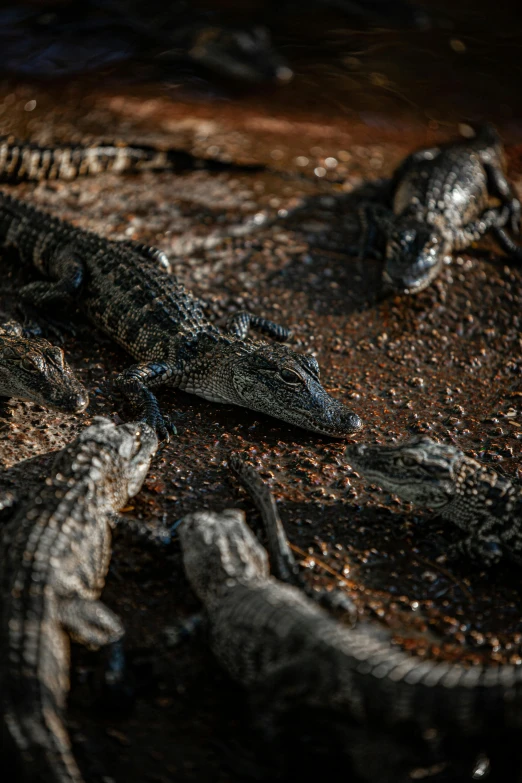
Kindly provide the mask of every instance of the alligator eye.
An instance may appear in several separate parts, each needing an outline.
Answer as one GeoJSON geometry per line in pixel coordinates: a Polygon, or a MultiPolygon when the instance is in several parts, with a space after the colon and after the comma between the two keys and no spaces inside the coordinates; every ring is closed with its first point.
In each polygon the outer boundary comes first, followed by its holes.
{"type": "Polygon", "coordinates": [[[286,382],[292,384],[297,384],[302,383],[301,377],[295,372],[288,369],[284,369],[280,371],[281,378],[286,382]]]}
{"type": "Polygon", "coordinates": [[[417,461],[414,457],[408,456],[406,456],[406,455],[402,457],[402,461],[405,466],[408,467],[413,467],[417,465],[417,461]]]}
{"type": "Polygon", "coordinates": [[[29,372],[37,372],[39,368],[38,367],[36,363],[29,357],[24,357],[21,362],[21,365],[23,369],[29,372]]]}

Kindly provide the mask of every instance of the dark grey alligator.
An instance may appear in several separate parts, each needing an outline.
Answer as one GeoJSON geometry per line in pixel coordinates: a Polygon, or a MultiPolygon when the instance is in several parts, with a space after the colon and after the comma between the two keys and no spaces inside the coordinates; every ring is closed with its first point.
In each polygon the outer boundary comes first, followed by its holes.
{"type": "Polygon", "coordinates": [[[20,755],[30,779],[44,780],[48,783],[81,783],[82,777],[74,759],[64,721],[64,713],[69,684],[69,650],[71,638],[91,647],[98,647],[119,640],[125,631],[118,617],[99,600],[111,557],[111,527],[115,522],[114,514],[140,489],[157,446],[156,434],[144,423],[130,423],[117,427],[106,419],[98,418],[61,452],[51,474],[32,498],[18,503],[10,496],[5,500],[3,516],[10,514],[0,529],[0,578],[2,599],[0,605],[0,701],[5,727],[20,755]]]}
{"type": "Polygon", "coordinates": [[[217,403],[230,403],[259,411],[312,431],[336,437],[342,437],[362,427],[359,417],[325,391],[319,379],[319,365],[314,357],[297,353],[286,346],[248,338],[250,327],[279,341],[288,339],[288,330],[263,318],[241,311],[230,317],[226,330],[219,329],[207,319],[200,302],[174,277],[158,267],[158,250],[128,243],[110,241],[48,215],[0,191],[0,244],[16,248],[24,262],[34,266],[48,281],[33,282],[20,290],[24,302],[41,310],[81,306],[95,325],[115,340],[140,362],[117,376],[116,386],[164,439],[168,437],[168,429],[152,391],[155,387],[168,384],[217,403]]]}
{"type": "Polygon", "coordinates": [[[520,203],[506,177],[502,143],[495,129],[488,125],[480,128],[472,139],[463,139],[439,146],[420,150],[407,157],[395,172],[387,189],[383,205],[369,203],[360,210],[365,235],[363,252],[376,252],[385,258],[384,282],[396,290],[415,294],[431,283],[453,251],[464,250],[491,230],[507,252],[516,257],[519,251],[505,230],[507,225],[516,236],[520,228],[520,203]]]}
{"type": "MultiPolygon", "coordinates": [[[[390,639],[362,619],[352,629],[335,621],[328,613],[293,586],[270,576],[267,553],[247,526],[243,512],[229,509],[221,513],[206,510],[187,515],[179,527],[185,573],[208,614],[211,648],[220,663],[234,679],[250,690],[252,713],[267,739],[275,739],[288,713],[298,714],[304,707],[327,712],[355,723],[389,730],[404,727],[417,738],[434,728],[439,736],[475,737],[508,726],[520,728],[522,721],[522,669],[518,666],[470,666],[417,658],[392,645],[390,639]]],[[[278,546],[280,534],[276,528],[268,532],[270,547],[278,546]]],[[[287,559],[283,548],[273,559],[276,564],[287,559]]],[[[274,516],[265,512],[262,521],[273,524],[274,516]]],[[[248,473],[243,473],[242,480],[250,484],[248,473]]]]}
{"type": "Polygon", "coordinates": [[[448,556],[465,553],[489,565],[497,562],[503,555],[522,563],[522,488],[505,476],[467,456],[456,447],[436,442],[426,437],[418,438],[392,446],[364,444],[347,446],[346,453],[347,462],[368,480],[422,508],[430,508],[465,531],[467,536],[452,548],[445,550],[448,556]]]}
{"type": "Polygon", "coordinates": [[[82,411],[88,406],[88,394],[84,387],[74,375],[64,356],[62,349],[52,345],[46,340],[23,328],[18,322],[10,321],[0,326],[0,412],[5,412],[5,404],[10,397],[29,401],[65,412],[77,413],[82,411]]]}

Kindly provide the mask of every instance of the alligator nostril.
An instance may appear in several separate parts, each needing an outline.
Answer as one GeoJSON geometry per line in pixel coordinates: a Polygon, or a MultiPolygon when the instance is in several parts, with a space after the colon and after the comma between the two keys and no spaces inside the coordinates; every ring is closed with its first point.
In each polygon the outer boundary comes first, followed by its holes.
{"type": "Polygon", "coordinates": [[[71,398],[69,408],[73,412],[83,412],[87,407],[89,403],[89,398],[87,393],[84,393],[71,398]]]}
{"type": "Polygon", "coordinates": [[[341,416],[341,420],[343,428],[345,429],[347,433],[357,431],[362,429],[363,423],[361,419],[355,413],[351,412],[347,412],[341,416]]]}

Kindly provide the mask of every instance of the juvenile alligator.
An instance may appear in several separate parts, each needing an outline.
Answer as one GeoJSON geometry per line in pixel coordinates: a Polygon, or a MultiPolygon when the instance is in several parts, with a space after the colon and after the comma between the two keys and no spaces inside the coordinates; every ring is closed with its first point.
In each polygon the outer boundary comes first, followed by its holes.
{"type": "Polygon", "coordinates": [[[522,488],[490,468],[467,456],[454,446],[438,443],[425,436],[394,446],[385,446],[364,444],[347,446],[346,457],[349,464],[366,478],[403,499],[423,508],[430,508],[465,531],[467,537],[445,552],[449,556],[464,553],[489,565],[496,563],[503,555],[522,563],[522,488]]]}
{"type": "MultiPolygon", "coordinates": [[[[427,736],[428,730],[436,728],[439,737],[492,737],[496,729],[522,726],[522,668],[516,665],[494,666],[479,665],[473,666],[419,659],[397,648],[370,624],[362,620],[352,629],[340,624],[294,586],[285,584],[270,576],[267,553],[246,525],[242,511],[229,509],[221,513],[205,510],[185,516],[179,528],[185,573],[208,614],[211,647],[217,659],[233,678],[249,690],[252,702],[252,715],[267,740],[275,741],[288,714],[299,715],[304,708],[311,708],[354,723],[390,730],[406,727],[411,737],[427,736]]],[[[267,536],[272,543],[279,538],[276,530],[267,536]]]]}
{"type": "Polygon", "coordinates": [[[69,686],[69,652],[70,637],[94,648],[117,641],[125,631],[118,617],[99,600],[107,572],[111,553],[111,527],[114,523],[114,513],[139,491],[157,447],[157,437],[145,423],[129,423],[117,427],[106,419],[98,418],[60,453],[51,475],[31,499],[12,506],[10,516],[0,530],[0,572],[1,586],[0,619],[0,700],[5,728],[22,758],[30,779],[42,779],[49,783],[81,783],[82,777],[74,759],[64,720],[65,705],[69,686]]]}
{"type": "Polygon", "coordinates": [[[66,412],[81,412],[88,406],[88,395],[85,388],[74,375],[65,358],[62,350],[41,337],[33,335],[16,322],[10,321],[0,326],[0,413],[5,410],[5,403],[11,398],[26,400],[51,408],[66,412]]]}
{"type": "Polygon", "coordinates": [[[385,204],[368,204],[360,210],[365,235],[363,252],[375,252],[385,257],[384,282],[394,289],[409,293],[421,291],[433,281],[452,252],[464,249],[491,230],[505,251],[518,258],[518,250],[504,228],[508,226],[515,235],[520,229],[520,203],[506,177],[502,143],[495,129],[488,125],[480,128],[473,139],[463,139],[439,146],[420,150],[407,157],[395,172],[384,196],[385,204]],[[498,206],[492,205],[492,198],[501,202],[498,206]]]}
{"type": "Polygon", "coordinates": [[[288,330],[263,318],[241,311],[231,317],[224,332],[208,321],[199,301],[175,278],[157,266],[157,250],[123,242],[109,241],[50,216],[0,191],[0,244],[16,248],[24,262],[34,265],[41,274],[53,282],[32,282],[21,289],[20,296],[28,305],[62,312],[64,307],[81,305],[94,324],[115,340],[140,362],[119,375],[114,383],[162,438],[168,438],[168,429],[151,389],[166,383],[215,402],[234,404],[262,412],[312,431],[340,438],[362,427],[359,417],[326,393],[320,382],[318,363],[313,356],[297,354],[288,347],[248,338],[249,328],[253,328],[277,340],[287,339],[288,330]]]}
{"type": "Polygon", "coordinates": [[[183,150],[175,149],[160,150],[149,145],[118,143],[98,143],[90,145],[78,144],[58,144],[47,146],[24,140],[18,140],[14,136],[2,135],[0,139],[0,182],[15,183],[26,181],[59,180],[69,181],[82,176],[94,176],[103,172],[130,173],[146,170],[173,170],[177,171],[203,168],[217,171],[226,170],[235,170],[251,172],[260,170],[264,166],[256,164],[239,164],[212,158],[201,158],[183,150]]]}

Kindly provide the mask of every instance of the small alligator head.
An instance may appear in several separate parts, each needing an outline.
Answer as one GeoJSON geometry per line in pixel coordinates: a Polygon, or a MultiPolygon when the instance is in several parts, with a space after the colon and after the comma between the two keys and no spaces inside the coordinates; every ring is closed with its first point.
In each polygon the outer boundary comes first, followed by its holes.
{"type": "Polygon", "coordinates": [[[118,426],[105,417],[95,417],[93,424],[83,430],[77,439],[61,453],[55,465],[55,472],[60,470],[60,465],[67,465],[71,458],[66,456],[70,450],[75,451],[75,465],[83,464],[91,473],[96,486],[111,491],[111,505],[116,509],[124,505],[128,499],[138,493],[149,470],[151,461],[158,447],[158,440],[154,431],[149,425],[142,421],[123,424],[118,426]]]}
{"type": "Polygon", "coordinates": [[[288,83],[294,74],[273,49],[268,30],[262,27],[255,27],[240,29],[221,27],[205,27],[198,32],[189,53],[190,59],[197,64],[228,78],[247,83],[288,83]]]}
{"type": "Polygon", "coordinates": [[[75,376],[65,359],[63,351],[42,338],[36,337],[25,338],[21,333],[13,334],[0,330],[0,395],[29,401],[64,412],[77,413],[85,410],[89,402],[87,390],[75,376]]]}
{"type": "Polygon", "coordinates": [[[204,510],[184,517],[179,527],[179,533],[183,554],[183,561],[186,574],[195,592],[205,605],[219,598],[221,593],[230,585],[238,582],[245,583],[267,578],[269,574],[268,555],[245,523],[244,511],[233,509],[228,509],[220,513],[204,510]]]}
{"type": "Polygon", "coordinates": [[[435,228],[413,219],[398,221],[388,239],[386,247],[386,263],[383,275],[384,282],[396,290],[406,293],[416,293],[427,287],[439,273],[449,253],[447,243],[441,233],[435,228]]]}
{"type": "Polygon", "coordinates": [[[191,388],[187,390],[216,402],[235,404],[261,412],[311,431],[335,437],[343,437],[361,429],[363,424],[358,416],[326,392],[319,379],[319,367],[315,357],[299,354],[283,344],[242,341],[224,345],[219,359],[213,359],[213,367],[202,382],[203,389],[191,388]]]}
{"type": "Polygon", "coordinates": [[[345,452],[347,462],[367,479],[378,484],[383,488],[397,495],[402,499],[423,507],[441,509],[453,500],[459,485],[461,468],[465,457],[462,452],[450,445],[440,444],[424,436],[395,446],[360,444],[348,446],[345,452]]]}

